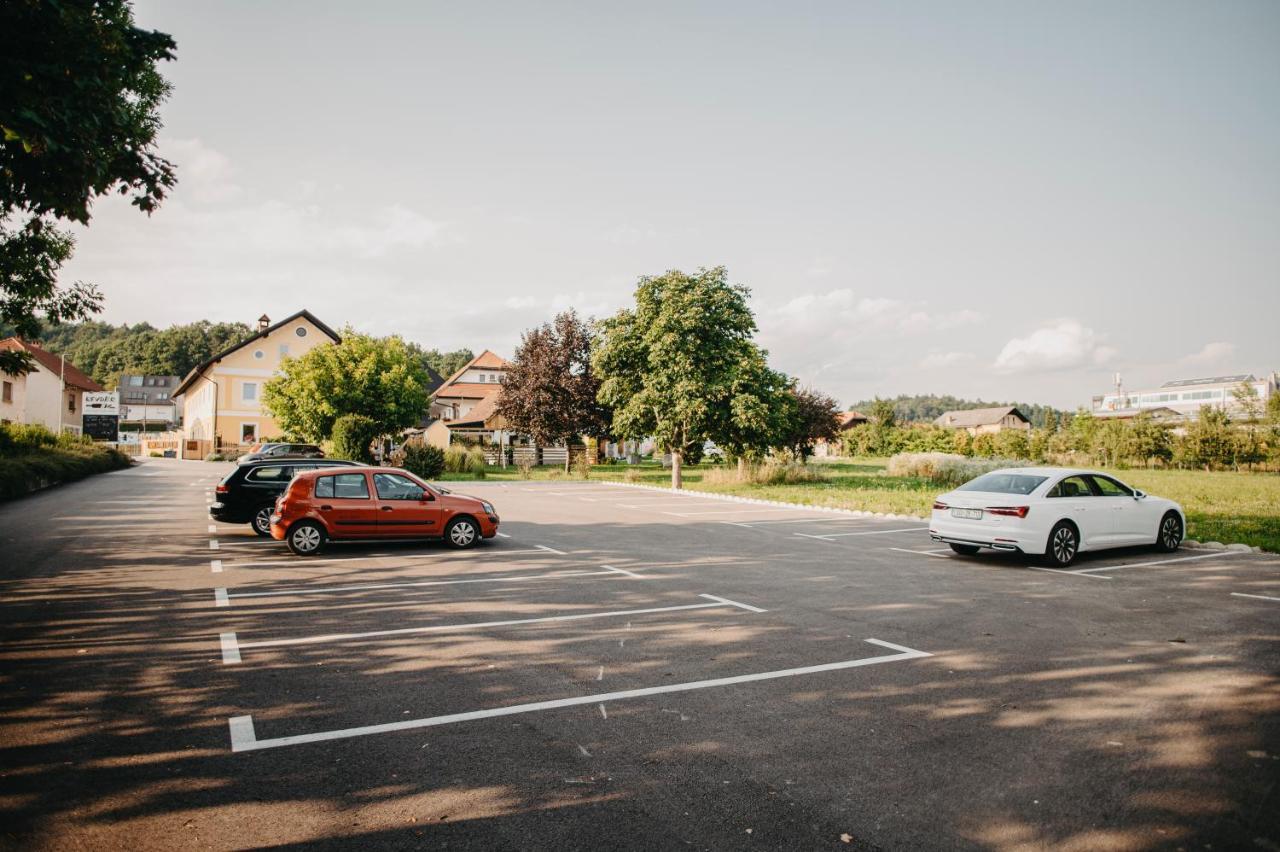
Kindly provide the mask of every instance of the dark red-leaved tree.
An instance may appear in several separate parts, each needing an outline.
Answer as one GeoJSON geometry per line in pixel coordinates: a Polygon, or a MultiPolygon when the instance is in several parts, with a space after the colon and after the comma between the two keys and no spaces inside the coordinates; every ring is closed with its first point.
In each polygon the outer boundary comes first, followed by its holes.
{"type": "MultiPolygon", "coordinates": [[[[507,370],[496,412],[507,421],[509,430],[530,436],[539,444],[572,443],[581,436],[598,437],[607,436],[611,419],[609,410],[596,400],[600,384],[590,369],[592,329],[571,310],[556,316],[553,321],[526,332],[507,370]]],[[[570,465],[566,453],[566,471],[570,465]]]]}

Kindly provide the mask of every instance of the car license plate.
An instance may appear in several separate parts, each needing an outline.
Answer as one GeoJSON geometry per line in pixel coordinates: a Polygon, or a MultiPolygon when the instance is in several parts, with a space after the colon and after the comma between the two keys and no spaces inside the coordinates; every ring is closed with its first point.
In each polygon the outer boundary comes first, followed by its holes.
{"type": "Polygon", "coordinates": [[[968,519],[981,519],[983,515],[982,509],[951,508],[952,517],[968,519]]]}

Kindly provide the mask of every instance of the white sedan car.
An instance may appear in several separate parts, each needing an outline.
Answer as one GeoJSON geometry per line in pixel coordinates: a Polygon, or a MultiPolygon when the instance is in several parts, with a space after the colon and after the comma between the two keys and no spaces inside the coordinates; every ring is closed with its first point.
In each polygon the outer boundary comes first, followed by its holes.
{"type": "Polygon", "coordinates": [[[981,476],[936,499],[930,522],[931,539],[947,543],[958,554],[973,555],[982,547],[1044,556],[1050,564],[1060,567],[1070,565],[1079,552],[1138,545],[1151,545],[1167,553],[1178,549],[1185,531],[1185,516],[1177,502],[1148,495],[1102,473],[1087,470],[1036,467],[998,470],[981,476]]]}

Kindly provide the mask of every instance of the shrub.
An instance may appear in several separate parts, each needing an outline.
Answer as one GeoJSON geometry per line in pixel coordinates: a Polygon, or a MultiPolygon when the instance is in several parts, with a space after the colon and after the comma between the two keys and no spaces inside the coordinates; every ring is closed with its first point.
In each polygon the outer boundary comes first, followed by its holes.
{"type": "Polygon", "coordinates": [[[445,452],[439,448],[425,444],[416,442],[405,444],[393,454],[392,459],[394,464],[424,479],[436,479],[443,473],[445,466],[445,452]]]}
{"type": "Polygon", "coordinates": [[[333,450],[336,457],[364,463],[371,463],[373,459],[370,447],[379,432],[377,424],[369,417],[357,414],[347,414],[334,420],[332,435],[333,450]]]}
{"type": "Polygon", "coordinates": [[[802,484],[825,481],[826,477],[819,467],[791,461],[786,462],[772,460],[761,464],[744,465],[741,469],[733,468],[712,468],[705,471],[701,481],[706,484],[715,485],[744,484],[763,485],[783,485],[802,484]]]}
{"type": "Polygon", "coordinates": [[[526,456],[516,459],[515,464],[518,470],[520,478],[524,480],[529,480],[532,476],[533,460],[526,456]]]}
{"type": "Polygon", "coordinates": [[[470,473],[481,479],[486,476],[486,465],[483,451],[478,447],[450,446],[444,453],[444,470],[453,473],[470,473]]]}
{"type": "Polygon", "coordinates": [[[967,458],[953,454],[937,453],[899,454],[889,460],[887,471],[890,476],[914,476],[928,479],[933,484],[955,488],[981,475],[1000,468],[1035,466],[1034,462],[1023,459],[997,458],[967,458]]]}
{"type": "Polygon", "coordinates": [[[211,452],[205,456],[205,462],[219,462],[226,461],[229,459],[221,453],[217,452],[211,452]]]}
{"type": "Polygon", "coordinates": [[[128,467],[131,463],[129,457],[115,449],[77,442],[73,447],[42,446],[23,453],[16,453],[0,459],[0,500],[16,498],[43,487],[77,480],[93,474],[128,467]]]}
{"type": "Polygon", "coordinates": [[[573,468],[578,477],[584,480],[589,480],[592,467],[589,455],[588,453],[582,453],[574,458],[573,468]]]}

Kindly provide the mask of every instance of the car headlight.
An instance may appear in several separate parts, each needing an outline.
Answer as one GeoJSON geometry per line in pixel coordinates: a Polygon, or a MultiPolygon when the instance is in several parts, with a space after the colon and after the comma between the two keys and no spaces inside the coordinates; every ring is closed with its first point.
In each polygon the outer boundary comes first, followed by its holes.
{"type": "Polygon", "coordinates": [[[496,514],[496,511],[490,502],[482,501],[482,507],[486,513],[491,515],[496,514]]]}

